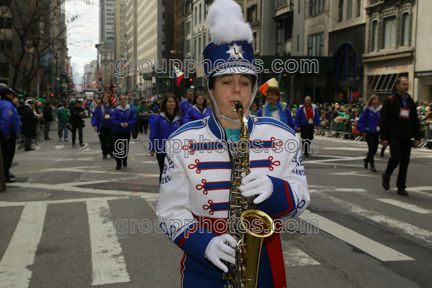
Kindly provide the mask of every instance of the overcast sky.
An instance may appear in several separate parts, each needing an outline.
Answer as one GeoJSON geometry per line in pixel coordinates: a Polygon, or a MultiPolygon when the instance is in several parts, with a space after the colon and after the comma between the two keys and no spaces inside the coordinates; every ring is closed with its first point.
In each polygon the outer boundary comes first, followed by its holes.
{"type": "Polygon", "coordinates": [[[99,41],[99,0],[66,0],[66,19],[70,19],[74,15],[78,15],[78,19],[73,22],[68,24],[68,54],[72,57],[71,62],[77,64],[77,71],[73,71],[74,76],[79,73],[81,77],[84,72],[84,65],[97,58],[97,51],[95,46],[99,41]]]}

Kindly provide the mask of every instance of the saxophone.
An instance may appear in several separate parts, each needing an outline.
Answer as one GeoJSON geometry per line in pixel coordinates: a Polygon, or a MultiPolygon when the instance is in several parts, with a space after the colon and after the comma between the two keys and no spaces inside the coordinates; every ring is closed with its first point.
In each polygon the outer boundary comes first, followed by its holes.
{"type": "Polygon", "coordinates": [[[234,248],[236,252],[235,265],[229,264],[230,268],[230,274],[223,277],[227,282],[226,288],[248,288],[257,287],[259,266],[262,247],[263,239],[270,236],[274,233],[274,223],[272,218],[264,212],[256,209],[256,205],[253,203],[254,197],[243,197],[239,189],[242,178],[251,173],[249,155],[249,140],[248,121],[244,114],[244,110],[241,103],[237,102],[234,110],[239,114],[241,123],[240,141],[239,141],[232,159],[231,168],[231,181],[228,216],[227,223],[227,233],[232,236],[237,240],[237,244],[234,248]]]}

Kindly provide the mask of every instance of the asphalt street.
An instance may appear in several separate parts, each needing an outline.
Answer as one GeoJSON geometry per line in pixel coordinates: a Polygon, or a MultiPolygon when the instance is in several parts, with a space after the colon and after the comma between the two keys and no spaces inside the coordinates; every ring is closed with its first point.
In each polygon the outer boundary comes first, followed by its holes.
{"type": "MultiPolygon", "coordinates": [[[[84,147],[72,147],[71,142],[58,142],[56,130],[49,133],[53,140],[41,142],[32,153],[21,151],[16,154],[11,172],[16,175],[16,183],[7,185],[8,190],[0,194],[0,287],[180,287],[180,261],[183,254],[154,224],[159,185],[159,170],[156,159],[140,149],[138,143],[130,146],[128,167],[115,171],[115,159],[102,159],[98,138],[88,121],[84,131],[84,147]]],[[[377,174],[363,168],[363,160],[367,151],[366,143],[331,138],[317,137],[317,150],[313,150],[310,157],[303,157],[312,203],[296,222],[292,221],[282,235],[287,283],[289,287],[432,287],[432,182],[431,178],[432,151],[412,149],[407,182],[409,197],[398,196],[395,187],[397,173],[392,176],[390,191],[381,188],[381,174],[385,169],[389,154],[388,148],[384,158],[376,156],[377,174]],[[294,225],[308,222],[316,225],[294,225]]],[[[139,140],[148,139],[148,135],[140,135],[139,140]]]]}

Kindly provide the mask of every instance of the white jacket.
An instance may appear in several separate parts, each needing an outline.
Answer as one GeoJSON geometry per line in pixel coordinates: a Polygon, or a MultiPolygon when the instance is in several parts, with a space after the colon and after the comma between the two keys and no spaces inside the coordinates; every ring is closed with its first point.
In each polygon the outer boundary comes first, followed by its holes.
{"type": "MultiPolygon", "coordinates": [[[[209,262],[204,258],[205,249],[212,238],[225,232],[210,224],[216,225],[219,221],[219,226],[224,228],[227,215],[231,174],[231,165],[229,151],[223,148],[223,143],[218,139],[225,139],[225,131],[214,114],[204,119],[190,122],[184,125],[171,135],[166,145],[167,149],[167,155],[161,183],[159,200],[156,211],[162,229],[172,241],[185,251],[187,255],[193,257],[205,266],[210,266],[209,262]],[[194,144],[184,145],[191,139],[200,142],[208,142],[203,144],[194,144]],[[177,151],[181,141],[183,146],[181,152],[173,153],[170,149],[177,151]],[[210,229],[212,233],[201,233],[210,229]],[[201,147],[201,151],[195,151],[201,147]]],[[[256,207],[274,218],[291,217],[297,216],[303,212],[309,204],[310,200],[304,168],[301,158],[301,148],[299,139],[294,130],[280,121],[269,117],[259,117],[249,116],[248,126],[253,147],[262,147],[262,149],[250,149],[251,170],[267,174],[273,183],[274,190],[270,198],[256,207]],[[282,147],[285,143],[287,148],[282,147]]],[[[273,245],[280,245],[280,240],[278,236],[273,245]]]]}

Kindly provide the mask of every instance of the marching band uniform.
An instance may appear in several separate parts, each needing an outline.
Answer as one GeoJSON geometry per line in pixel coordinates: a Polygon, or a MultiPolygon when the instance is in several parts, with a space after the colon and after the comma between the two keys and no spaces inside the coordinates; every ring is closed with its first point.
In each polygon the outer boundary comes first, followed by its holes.
{"type": "MultiPolygon", "coordinates": [[[[216,115],[223,117],[216,104],[215,109],[209,117],[185,124],[170,136],[166,144],[166,154],[158,204],[156,211],[161,228],[168,236],[170,240],[180,247],[185,253],[181,261],[181,287],[224,287],[223,271],[216,266],[214,259],[209,256],[208,251],[215,239],[230,235],[226,235],[226,222],[228,215],[231,172],[231,151],[226,145],[227,133],[216,115]]],[[[257,209],[265,212],[275,219],[300,215],[310,203],[310,198],[302,159],[299,139],[294,130],[285,124],[274,118],[248,116],[249,139],[251,144],[249,153],[251,173],[262,174],[273,189],[265,201],[258,205],[257,209]]],[[[258,282],[258,287],[286,287],[285,269],[280,236],[277,232],[265,239],[261,254],[258,282]]],[[[213,43],[208,44],[204,52],[204,57],[214,63],[218,59],[231,59],[230,55],[239,54],[250,62],[253,58],[253,50],[250,41],[226,41],[217,44],[212,36],[213,43]]],[[[233,0],[216,0],[209,9],[208,22],[218,9],[222,14],[237,12],[239,21],[244,22],[240,7],[233,0]]],[[[215,67],[207,75],[208,79],[219,75],[215,67]]],[[[251,97],[251,104],[256,92],[256,82],[251,97]]],[[[253,70],[239,74],[255,74],[253,70]]]]}
{"type": "Polygon", "coordinates": [[[202,119],[207,117],[210,116],[211,112],[211,109],[207,107],[205,107],[202,109],[201,109],[195,104],[188,110],[187,111],[184,118],[184,123],[187,123],[196,120],[202,119]]]}

